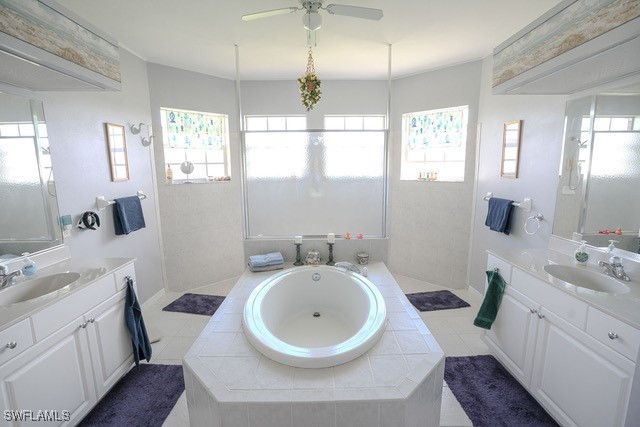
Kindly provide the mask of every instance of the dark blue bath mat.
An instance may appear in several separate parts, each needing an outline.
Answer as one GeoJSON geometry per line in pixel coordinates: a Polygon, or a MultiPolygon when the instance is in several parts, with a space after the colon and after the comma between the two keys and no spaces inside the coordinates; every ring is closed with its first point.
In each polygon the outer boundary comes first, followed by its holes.
{"type": "Polygon", "coordinates": [[[165,311],[182,312],[184,313],[206,315],[210,316],[214,314],[222,302],[223,302],[226,297],[214,295],[205,295],[201,294],[185,293],[185,294],[166,306],[161,310],[165,311]]]}
{"type": "Polygon", "coordinates": [[[515,426],[524,427],[528,426],[533,427],[558,426],[556,422],[502,365],[491,355],[447,357],[445,361],[445,369],[444,378],[449,387],[472,422],[473,426],[495,427],[500,426],[510,427],[515,426]]]}
{"type": "Polygon", "coordinates": [[[442,290],[440,291],[425,292],[406,294],[406,295],[410,302],[420,311],[429,311],[453,309],[471,306],[466,302],[448,290],[442,290]]]}
{"type": "Polygon", "coordinates": [[[78,426],[161,426],[175,405],[185,388],[182,365],[175,365],[141,364],[138,368],[134,368],[121,379],[81,422],[78,426]]]}

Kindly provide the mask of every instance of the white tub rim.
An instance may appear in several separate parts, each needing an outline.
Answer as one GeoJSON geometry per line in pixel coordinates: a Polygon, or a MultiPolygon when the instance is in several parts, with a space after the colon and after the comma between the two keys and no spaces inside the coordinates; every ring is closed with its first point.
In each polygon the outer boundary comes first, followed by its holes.
{"type": "Polygon", "coordinates": [[[275,361],[295,367],[308,368],[319,368],[335,366],[348,362],[363,354],[376,344],[384,332],[387,316],[386,306],[383,296],[374,284],[362,275],[349,271],[345,271],[332,266],[320,265],[322,266],[304,266],[287,269],[269,276],[252,291],[245,304],[242,319],[243,330],[248,341],[261,353],[275,361]],[[286,277],[302,271],[317,272],[329,271],[347,276],[364,290],[372,304],[365,322],[356,333],[347,339],[334,345],[310,348],[301,347],[286,343],[274,335],[261,318],[260,311],[260,304],[270,289],[277,285],[286,277]]]}

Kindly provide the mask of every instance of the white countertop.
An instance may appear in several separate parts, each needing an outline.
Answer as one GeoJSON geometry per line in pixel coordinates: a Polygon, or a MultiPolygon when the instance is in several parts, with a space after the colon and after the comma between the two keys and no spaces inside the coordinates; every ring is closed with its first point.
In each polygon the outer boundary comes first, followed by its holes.
{"type": "MultiPolygon", "coordinates": [[[[558,264],[574,266],[573,257],[561,252],[549,249],[502,250],[488,250],[487,252],[507,262],[556,288],[561,290],[590,305],[630,325],[640,329],[640,277],[632,260],[627,263],[623,259],[623,265],[629,265],[628,273],[632,280],[624,283],[630,288],[630,292],[623,294],[609,294],[575,286],[560,280],[548,274],[542,267],[549,264],[558,264]]],[[[592,253],[589,265],[580,267],[602,274],[602,268],[597,266],[597,259],[610,255],[592,253]]]]}
{"type": "MultiPolygon", "coordinates": [[[[73,272],[80,274],[80,278],[73,283],[49,294],[30,300],[5,306],[0,306],[0,331],[28,317],[38,311],[50,305],[62,297],[75,292],[102,277],[134,260],[130,258],[73,258],[66,259],[39,269],[35,278],[58,273],[73,272]]],[[[21,286],[27,279],[19,277],[14,286],[21,286]]]]}

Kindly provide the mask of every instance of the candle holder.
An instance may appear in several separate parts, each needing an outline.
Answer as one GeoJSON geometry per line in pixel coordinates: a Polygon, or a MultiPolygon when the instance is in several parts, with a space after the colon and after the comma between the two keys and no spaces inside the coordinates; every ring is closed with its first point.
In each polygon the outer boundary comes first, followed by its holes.
{"type": "Polygon", "coordinates": [[[301,260],[301,252],[300,254],[301,247],[301,243],[295,243],[296,249],[296,261],[292,264],[295,266],[300,266],[304,264],[301,260]]]}
{"type": "Polygon", "coordinates": [[[327,243],[327,244],[329,247],[329,259],[326,264],[327,265],[331,266],[335,265],[335,262],[333,258],[333,249],[334,243],[327,243]]]}

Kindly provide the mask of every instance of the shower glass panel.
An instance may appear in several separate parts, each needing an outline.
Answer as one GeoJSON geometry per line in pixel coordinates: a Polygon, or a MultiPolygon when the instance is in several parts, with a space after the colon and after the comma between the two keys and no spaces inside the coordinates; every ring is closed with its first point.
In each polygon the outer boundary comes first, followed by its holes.
{"type": "Polygon", "coordinates": [[[629,212],[640,212],[640,199],[637,192],[640,187],[640,132],[594,132],[592,162],[588,182],[586,199],[588,203],[585,212],[584,230],[590,232],[606,229],[610,230],[620,228],[624,231],[636,231],[638,227],[638,220],[629,212]]]}
{"type": "Polygon", "coordinates": [[[37,144],[34,136],[12,137],[0,137],[0,198],[3,202],[3,208],[0,212],[0,226],[2,230],[1,240],[21,240],[25,241],[38,240],[49,240],[53,239],[48,221],[48,216],[42,213],[49,211],[43,192],[37,154],[37,144]]]}
{"type": "Polygon", "coordinates": [[[245,184],[248,237],[290,237],[295,235],[318,236],[333,232],[339,235],[348,232],[354,234],[361,233],[368,237],[384,237],[386,131],[286,131],[282,132],[244,132],[245,154],[245,184]]]}

